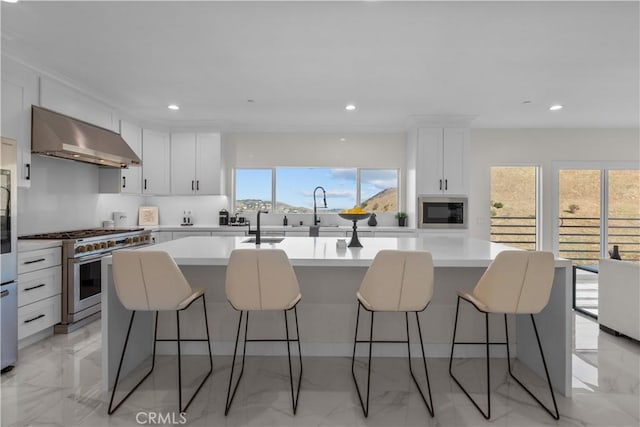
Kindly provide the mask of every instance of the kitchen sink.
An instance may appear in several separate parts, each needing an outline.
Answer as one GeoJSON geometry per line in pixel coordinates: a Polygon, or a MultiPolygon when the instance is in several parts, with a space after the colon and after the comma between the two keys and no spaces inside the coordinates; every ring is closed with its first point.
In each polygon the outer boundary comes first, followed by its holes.
{"type": "MultiPolygon", "coordinates": [[[[279,243],[283,241],[285,237],[261,237],[260,241],[262,242],[260,243],[279,243]]],[[[242,243],[253,243],[257,242],[255,237],[251,237],[242,241],[242,243]]]]}

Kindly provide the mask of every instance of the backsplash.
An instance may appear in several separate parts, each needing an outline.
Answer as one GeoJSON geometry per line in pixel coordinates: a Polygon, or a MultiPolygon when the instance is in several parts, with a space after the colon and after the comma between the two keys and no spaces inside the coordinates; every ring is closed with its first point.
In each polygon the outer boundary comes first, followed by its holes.
{"type": "Polygon", "coordinates": [[[101,227],[104,220],[112,219],[113,211],[124,211],[127,216],[126,226],[133,227],[138,225],[138,207],[143,206],[159,206],[159,220],[161,225],[179,225],[184,211],[190,211],[195,225],[218,225],[218,210],[230,208],[227,196],[155,196],[104,194],[98,194],[99,182],[98,167],[82,163],[33,155],[32,160],[32,183],[29,189],[18,189],[18,235],[22,235],[76,229],[101,227]]]}
{"type": "MultiPolygon", "coordinates": [[[[184,211],[191,212],[192,221],[194,225],[209,226],[217,226],[219,223],[219,211],[222,209],[229,209],[229,204],[227,196],[146,196],[142,198],[144,204],[140,206],[157,206],[159,209],[159,221],[160,225],[179,225],[182,221],[184,211]]],[[[137,222],[137,210],[136,212],[136,224],[137,222]]]]}

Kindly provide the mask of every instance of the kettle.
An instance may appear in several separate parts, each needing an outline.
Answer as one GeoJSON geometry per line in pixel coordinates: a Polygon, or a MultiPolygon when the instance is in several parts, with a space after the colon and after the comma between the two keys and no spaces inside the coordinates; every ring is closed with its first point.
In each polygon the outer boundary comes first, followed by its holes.
{"type": "Polygon", "coordinates": [[[220,226],[224,226],[229,225],[229,214],[227,210],[225,209],[223,209],[219,211],[219,224],[220,226]]]}

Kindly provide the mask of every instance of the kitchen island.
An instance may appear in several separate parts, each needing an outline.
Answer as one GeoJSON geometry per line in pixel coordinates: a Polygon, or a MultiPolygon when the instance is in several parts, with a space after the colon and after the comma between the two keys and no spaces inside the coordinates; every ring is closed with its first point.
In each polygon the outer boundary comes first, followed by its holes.
{"type": "MultiPolygon", "coordinates": [[[[335,237],[285,237],[281,242],[261,244],[261,248],[281,248],[287,253],[298,277],[302,295],[298,309],[303,356],[351,356],[357,306],[355,294],[366,271],[378,251],[383,249],[426,250],[432,253],[435,270],[435,288],[431,303],[421,315],[425,348],[428,357],[449,357],[458,289],[472,289],[486,268],[499,252],[513,248],[455,234],[398,238],[361,238],[363,248],[337,249],[335,237]]],[[[145,249],[164,250],[171,254],[193,287],[205,288],[207,292],[207,307],[214,355],[232,355],[238,316],[226,300],[224,286],[225,270],[232,249],[256,247],[251,243],[244,243],[246,237],[221,236],[217,237],[189,237],[160,244],[145,249]]],[[[536,318],[553,385],[562,395],[571,396],[571,262],[556,258],[556,270],[549,304],[536,318]]],[[[130,315],[117,299],[111,273],[111,256],[102,260],[103,288],[102,296],[103,384],[105,389],[112,387],[130,315]]],[[[525,316],[511,316],[511,350],[521,362],[540,374],[542,369],[531,323],[525,316]]],[[[123,371],[127,372],[139,365],[152,354],[153,317],[151,313],[140,313],[136,318],[123,371]]],[[[249,329],[249,338],[282,336],[284,329],[281,312],[253,313],[249,329]]],[[[458,336],[461,341],[484,341],[484,328],[480,315],[468,304],[462,304],[458,336]]],[[[402,339],[405,333],[403,315],[396,313],[381,313],[377,318],[376,339],[402,339]]],[[[181,315],[183,338],[201,338],[205,336],[201,307],[198,302],[181,315]]],[[[286,347],[280,343],[252,343],[247,348],[247,354],[286,355],[286,347]]],[[[175,338],[175,315],[161,312],[158,328],[158,338],[175,338]]],[[[374,356],[406,356],[406,347],[395,344],[379,344],[374,347],[374,356]]],[[[484,346],[456,345],[456,357],[484,357],[484,346]]],[[[492,341],[504,341],[504,328],[501,316],[492,316],[492,341]]],[[[201,343],[182,343],[183,354],[204,354],[206,350],[201,343]]],[[[176,343],[160,342],[157,348],[158,354],[176,354],[176,343]]],[[[505,357],[506,351],[501,345],[491,349],[494,356],[505,357]]],[[[364,316],[365,324],[370,316],[364,316]]]]}

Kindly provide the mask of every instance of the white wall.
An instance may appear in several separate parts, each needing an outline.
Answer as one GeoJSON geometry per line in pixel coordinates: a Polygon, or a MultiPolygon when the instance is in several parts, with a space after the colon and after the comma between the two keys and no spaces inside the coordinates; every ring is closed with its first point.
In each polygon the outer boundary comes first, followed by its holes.
{"type": "Polygon", "coordinates": [[[358,134],[251,133],[232,133],[223,135],[228,164],[238,167],[291,166],[326,167],[369,167],[404,168],[406,133],[358,134]],[[345,138],[344,142],[339,139],[345,138]]]}
{"type": "Polygon", "coordinates": [[[469,204],[470,208],[470,236],[488,240],[490,233],[490,218],[489,214],[490,192],[490,167],[506,165],[537,165],[541,167],[542,179],[541,197],[542,201],[542,249],[552,250],[552,224],[555,219],[553,193],[553,162],[580,161],[640,161],[640,133],[638,129],[472,129],[471,135],[470,184],[469,204]]]}

